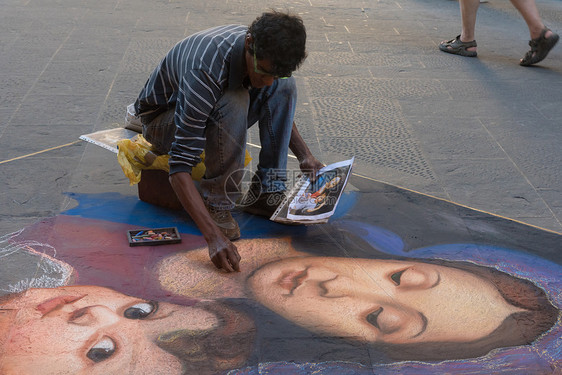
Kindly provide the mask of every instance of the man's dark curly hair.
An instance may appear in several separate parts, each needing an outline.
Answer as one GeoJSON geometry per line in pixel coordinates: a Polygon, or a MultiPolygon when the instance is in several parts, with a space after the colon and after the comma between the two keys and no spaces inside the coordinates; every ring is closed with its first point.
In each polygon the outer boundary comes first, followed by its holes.
{"type": "Polygon", "coordinates": [[[279,76],[288,76],[300,66],[306,57],[305,45],[306,43],[306,30],[303,22],[301,18],[295,15],[274,11],[264,13],[255,20],[248,28],[254,42],[249,53],[255,53],[258,60],[267,59],[271,61],[272,65],[272,72],[279,76]]]}

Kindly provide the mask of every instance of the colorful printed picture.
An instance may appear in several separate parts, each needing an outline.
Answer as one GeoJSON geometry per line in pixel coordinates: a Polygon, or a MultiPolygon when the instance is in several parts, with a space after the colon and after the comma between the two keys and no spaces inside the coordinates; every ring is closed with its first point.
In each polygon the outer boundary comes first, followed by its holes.
{"type": "Polygon", "coordinates": [[[345,187],[352,168],[353,159],[336,163],[321,169],[314,183],[306,179],[294,196],[290,198],[288,210],[286,217],[290,220],[298,222],[309,222],[313,221],[324,222],[335,212],[340,197],[345,187]]]}
{"type": "Polygon", "coordinates": [[[0,238],[0,373],[5,374],[425,374],[465,373],[476,374],[505,373],[546,374],[561,372],[561,336],[562,276],[561,236],[410,192],[354,177],[327,225],[287,226],[240,212],[235,214],[245,236],[235,243],[242,258],[241,273],[218,272],[209,260],[204,240],[187,215],[147,204],[136,197],[117,194],[73,195],[79,206],[0,238]],[[178,228],[182,243],[154,246],[129,246],[127,231],[158,228],[178,228]]]}

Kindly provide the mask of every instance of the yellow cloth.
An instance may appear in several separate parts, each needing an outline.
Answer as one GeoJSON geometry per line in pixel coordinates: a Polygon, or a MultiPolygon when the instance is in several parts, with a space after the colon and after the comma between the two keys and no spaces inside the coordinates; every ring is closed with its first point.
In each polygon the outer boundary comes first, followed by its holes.
{"type": "MultiPolygon", "coordinates": [[[[169,155],[156,155],[151,151],[152,146],[140,133],[135,140],[127,139],[120,140],[117,144],[118,146],[118,161],[124,173],[129,179],[131,185],[139,183],[141,178],[141,171],[144,169],[160,169],[169,172],[169,155]]],[[[205,168],[204,161],[205,157],[204,152],[200,156],[202,161],[192,168],[191,176],[195,180],[200,181],[205,172],[205,168]]],[[[247,166],[252,159],[246,149],[244,166],[247,166]]]]}

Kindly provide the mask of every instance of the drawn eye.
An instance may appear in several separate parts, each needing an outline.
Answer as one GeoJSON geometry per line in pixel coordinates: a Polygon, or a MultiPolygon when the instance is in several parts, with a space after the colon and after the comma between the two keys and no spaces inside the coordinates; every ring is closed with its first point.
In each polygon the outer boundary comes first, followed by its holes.
{"type": "Polygon", "coordinates": [[[398,286],[400,285],[401,279],[402,274],[406,271],[404,270],[397,272],[391,275],[391,280],[398,286]]]}
{"type": "Polygon", "coordinates": [[[154,300],[150,302],[144,302],[136,304],[128,308],[124,312],[124,317],[128,319],[144,319],[157,311],[159,305],[154,300]]]}
{"type": "Polygon", "coordinates": [[[108,337],[103,337],[100,341],[91,348],[86,355],[89,359],[96,363],[101,362],[109,358],[114,354],[116,345],[112,339],[108,337]]]}
{"type": "Polygon", "coordinates": [[[380,308],[368,314],[366,318],[367,322],[376,328],[380,330],[380,327],[378,323],[378,318],[381,313],[382,313],[383,309],[383,307],[380,307],[380,308]]]}

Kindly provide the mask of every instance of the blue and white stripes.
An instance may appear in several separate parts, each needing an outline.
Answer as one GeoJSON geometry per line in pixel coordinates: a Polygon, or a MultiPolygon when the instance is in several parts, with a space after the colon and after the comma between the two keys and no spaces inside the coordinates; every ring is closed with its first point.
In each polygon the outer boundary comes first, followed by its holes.
{"type": "Polygon", "coordinates": [[[205,146],[205,127],[209,116],[222,94],[229,88],[239,88],[242,84],[244,68],[244,40],[248,26],[228,25],[213,28],[196,33],[179,42],[170,50],[150,76],[135,104],[137,113],[144,116],[149,116],[153,118],[171,108],[175,108],[176,135],[170,151],[170,174],[184,171],[190,173],[192,168],[200,161],[200,155],[205,146]]]}

